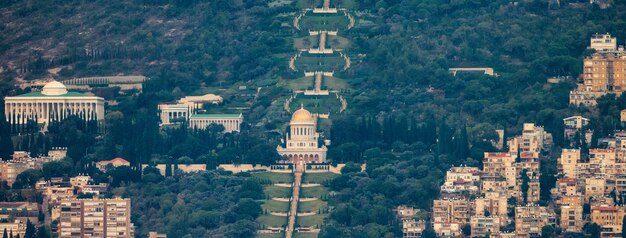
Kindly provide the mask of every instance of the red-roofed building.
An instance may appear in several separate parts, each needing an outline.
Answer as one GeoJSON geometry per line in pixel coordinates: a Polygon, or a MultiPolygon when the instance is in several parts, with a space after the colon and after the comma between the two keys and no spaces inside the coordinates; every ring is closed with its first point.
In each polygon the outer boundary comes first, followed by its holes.
{"type": "Polygon", "coordinates": [[[126,166],[130,166],[130,162],[122,158],[117,157],[117,158],[111,160],[101,161],[100,161],[96,163],[96,167],[102,171],[106,171],[110,164],[113,167],[126,166]]]}

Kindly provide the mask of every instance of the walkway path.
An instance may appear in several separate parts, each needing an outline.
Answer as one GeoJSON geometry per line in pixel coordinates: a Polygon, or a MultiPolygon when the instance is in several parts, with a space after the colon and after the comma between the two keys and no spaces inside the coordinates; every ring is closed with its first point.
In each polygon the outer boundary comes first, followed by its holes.
{"type": "Polygon", "coordinates": [[[296,221],[298,204],[300,188],[304,164],[302,163],[296,162],[296,166],[294,176],[294,183],[292,195],[292,199],[289,216],[288,225],[286,232],[286,238],[291,238],[294,230],[296,221]]]}
{"type": "Polygon", "coordinates": [[[320,92],[322,83],[322,72],[316,72],[315,79],[315,92],[320,92]]]}
{"type": "Polygon", "coordinates": [[[325,9],[329,9],[330,7],[330,0],[324,0],[323,3],[323,8],[325,9]]]}

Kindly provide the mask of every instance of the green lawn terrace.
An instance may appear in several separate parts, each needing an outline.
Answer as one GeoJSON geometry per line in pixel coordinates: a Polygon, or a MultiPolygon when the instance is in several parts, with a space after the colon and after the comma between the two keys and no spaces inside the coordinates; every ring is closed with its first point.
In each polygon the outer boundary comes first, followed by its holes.
{"type": "Polygon", "coordinates": [[[299,71],[305,71],[309,72],[314,71],[327,71],[325,72],[334,71],[343,71],[346,65],[346,60],[337,52],[330,54],[309,54],[305,52],[295,59],[295,68],[299,71]]]}
{"type": "Polygon", "coordinates": [[[253,177],[258,180],[261,184],[268,185],[272,185],[278,183],[292,183],[294,179],[292,174],[290,173],[284,173],[264,172],[257,172],[252,174],[252,178],[253,177]]]}
{"type": "Polygon", "coordinates": [[[311,12],[304,14],[299,21],[299,26],[301,30],[305,32],[312,31],[318,31],[322,30],[331,31],[337,31],[340,36],[341,32],[348,30],[350,22],[349,17],[340,12],[336,14],[314,14],[311,12]]]}
{"type": "MultiPolygon", "coordinates": [[[[332,8],[349,9],[353,9],[357,7],[358,6],[356,0],[331,0],[330,3],[330,7],[332,8]]],[[[296,4],[298,8],[302,9],[313,8],[318,8],[322,7],[324,1],[320,0],[296,0],[296,4]]]]}
{"type": "Polygon", "coordinates": [[[323,200],[327,199],[330,195],[329,189],[323,186],[317,186],[313,187],[302,187],[301,190],[301,198],[317,198],[323,200]]]}
{"type": "Polygon", "coordinates": [[[303,175],[303,179],[302,179],[304,184],[309,183],[315,183],[324,185],[325,184],[329,182],[335,178],[339,177],[339,175],[331,172],[314,173],[308,172],[303,175]]]}
{"type": "MultiPolygon", "coordinates": [[[[294,49],[298,50],[302,49],[317,48],[319,44],[319,35],[312,35],[314,36],[308,35],[310,36],[298,37],[293,39],[294,49]]],[[[340,36],[336,36],[328,35],[327,36],[325,47],[335,49],[348,49],[351,45],[350,39],[340,36]]]]}
{"type": "Polygon", "coordinates": [[[312,113],[327,114],[327,113],[332,114],[339,113],[341,109],[341,103],[334,93],[326,96],[309,95],[299,94],[293,99],[292,99],[289,105],[290,111],[293,112],[299,109],[302,104],[306,109],[312,113]]]}
{"type": "MultiPolygon", "coordinates": [[[[265,194],[265,199],[260,201],[263,213],[256,220],[259,224],[261,229],[266,229],[270,227],[285,227],[287,224],[288,218],[285,216],[276,215],[271,213],[280,213],[284,214],[288,213],[290,203],[288,200],[291,196],[293,188],[289,187],[293,182],[294,178],[292,173],[259,172],[252,172],[251,176],[263,185],[263,190],[265,194]],[[277,186],[277,184],[281,184],[281,186],[277,186]]],[[[259,237],[283,237],[284,233],[276,233],[274,234],[264,234],[259,237]]]]}
{"type": "MultiPolygon", "coordinates": [[[[313,90],[314,88],[314,76],[309,77],[303,77],[295,79],[284,79],[284,86],[288,88],[292,91],[296,91],[313,90]]],[[[348,82],[344,79],[339,78],[335,77],[322,77],[322,90],[337,91],[342,91],[350,88],[348,82]]]]}

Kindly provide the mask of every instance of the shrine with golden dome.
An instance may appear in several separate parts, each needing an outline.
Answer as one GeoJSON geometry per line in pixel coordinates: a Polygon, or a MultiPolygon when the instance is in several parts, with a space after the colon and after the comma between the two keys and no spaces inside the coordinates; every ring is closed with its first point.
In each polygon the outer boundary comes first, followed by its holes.
{"type": "Polygon", "coordinates": [[[301,108],[293,113],[291,118],[290,125],[282,145],[277,146],[277,151],[282,158],[284,162],[293,163],[300,161],[307,163],[322,163],[326,162],[327,147],[324,145],[319,143],[319,134],[317,131],[317,117],[301,106],[301,108]]]}

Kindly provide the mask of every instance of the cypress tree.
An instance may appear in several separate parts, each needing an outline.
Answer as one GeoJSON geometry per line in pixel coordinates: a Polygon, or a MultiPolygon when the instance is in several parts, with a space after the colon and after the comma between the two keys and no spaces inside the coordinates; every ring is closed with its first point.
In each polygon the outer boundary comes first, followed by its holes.
{"type": "Polygon", "coordinates": [[[14,150],[13,143],[11,137],[11,127],[6,120],[6,116],[4,112],[4,99],[1,99],[0,102],[0,159],[5,160],[10,160],[14,150]]]}
{"type": "Polygon", "coordinates": [[[26,231],[25,229],[25,231],[24,238],[35,238],[36,233],[36,229],[35,227],[30,220],[29,218],[27,221],[26,231]]]}
{"type": "Polygon", "coordinates": [[[621,233],[622,238],[626,238],[626,216],[625,214],[622,220],[622,235],[621,233]]]}
{"type": "Polygon", "coordinates": [[[2,238],[8,238],[8,233],[7,228],[4,228],[3,234],[2,238]]]}

